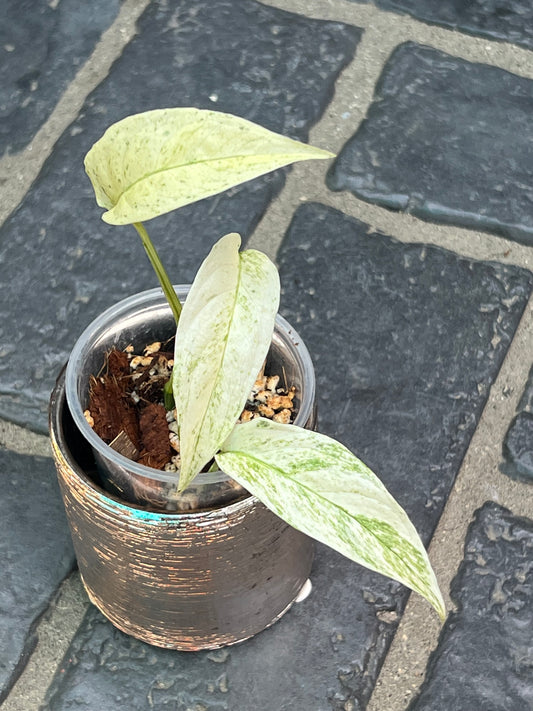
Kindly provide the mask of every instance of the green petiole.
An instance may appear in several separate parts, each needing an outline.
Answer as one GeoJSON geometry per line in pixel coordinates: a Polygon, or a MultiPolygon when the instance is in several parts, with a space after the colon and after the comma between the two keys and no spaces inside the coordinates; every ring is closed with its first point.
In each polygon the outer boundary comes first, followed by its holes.
{"type": "Polygon", "coordinates": [[[177,324],[181,315],[182,305],[171,283],[167,273],[151,240],[142,222],[132,223],[141,238],[143,246],[160,283],[165,296],[169,304],[177,324]]]}

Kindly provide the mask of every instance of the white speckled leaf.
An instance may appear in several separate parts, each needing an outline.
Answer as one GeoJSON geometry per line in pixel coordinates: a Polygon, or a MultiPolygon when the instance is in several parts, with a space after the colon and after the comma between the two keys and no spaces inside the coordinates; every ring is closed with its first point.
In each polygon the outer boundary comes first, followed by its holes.
{"type": "Polygon", "coordinates": [[[240,415],[270,346],[279,302],[279,278],[277,270],[267,256],[255,250],[249,250],[239,253],[240,237],[233,232],[217,242],[200,268],[185,302],[177,329],[175,359],[173,371],[173,390],[177,409],[181,454],[180,490],[185,489],[192,479],[214,455],[233,428],[240,415]]]}
{"type": "Polygon", "coordinates": [[[108,210],[103,216],[104,221],[117,225],[144,221],[217,193],[278,168],[300,160],[331,158],[333,154],[274,133],[249,121],[225,113],[191,108],[175,108],[150,111],[130,116],[112,125],[86,155],[85,168],[93,186],[98,204],[108,210]]]}
{"type": "Polygon", "coordinates": [[[443,618],[445,609],[437,582],[421,540],[406,514],[371,470],[342,445],[329,437],[293,426],[273,423],[265,419],[256,420],[236,426],[215,459],[220,467],[289,524],[367,567],[400,581],[426,598],[443,618]]]}

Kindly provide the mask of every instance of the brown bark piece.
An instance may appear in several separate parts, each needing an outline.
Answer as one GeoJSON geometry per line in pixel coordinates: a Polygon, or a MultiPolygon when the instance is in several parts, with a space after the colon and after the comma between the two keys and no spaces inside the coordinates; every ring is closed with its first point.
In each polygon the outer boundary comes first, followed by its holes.
{"type": "Polygon", "coordinates": [[[129,367],[129,359],[127,355],[124,351],[118,351],[115,347],[107,354],[107,373],[118,381],[122,378],[129,375],[130,368],[129,367]]]}
{"type": "Polygon", "coordinates": [[[89,407],[94,423],[94,431],[108,444],[123,431],[126,433],[137,449],[139,449],[139,431],[134,404],[118,384],[115,378],[108,376],[103,376],[97,379],[92,376],[90,387],[90,402],[89,407]]]}
{"type": "Polygon", "coordinates": [[[140,427],[142,447],[141,455],[138,460],[141,464],[158,469],[164,468],[165,464],[169,462],[173,454],[169,440],[169,432],[165,409],[163,405],[153,403],[149,403],[142,411],[140,417],[140,427]]]}

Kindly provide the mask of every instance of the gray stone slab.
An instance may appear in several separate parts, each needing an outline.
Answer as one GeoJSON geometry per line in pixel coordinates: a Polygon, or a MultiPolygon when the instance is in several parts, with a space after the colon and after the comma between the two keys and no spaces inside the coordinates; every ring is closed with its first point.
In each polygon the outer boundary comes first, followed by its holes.
{"type": "Polygon", "coordinates": [[[40,0],[0,0],[0,77],[0,155],[17,152],[30,142],[33,136],[49,116],[65,89],[90,55],[102,34],[115,19],[121,4],[121,0],[95,0],[88,3],[81,3],[76,0],[62,0],[58,2],[44,2],[40,0]]]}
{"type": "MultiPolygon", "coordinates": [[[[320,205],[308,205],[298,210],[280,254],[283,311],[310,348],[316,367],[319,398],[319,429],[340,439],[376,471],[410,515],[424,541],[428,542],[438,521],[489,392],[531,291],[531,274],[524,270],[464,259],[445,250],[423,245],[403,244],[383,235],[369,233],[369,226],[320,205]]],[[[353,681],[352,694],[363,704],[367,697],[360,684],[376,682],[372,669],[364,667],[353,681]]],[[[382,660],[374,648],[380,633],[376,630],[361,642],[367,651],[366,663],[376,669],[382,660]]],[[[360,606],[354,601],[358,614],[366,618],[369,631],[376,619],[371,606],[360,606]]],[[[389,609],[401,610],[405,593],[390,590],[389,609]]],[[[365,587],[369,600],[378,577],[364,573],[365,587]]]]}
{"type": "MultiPolygon", "coordinates": [[[[82,163],[84,154],[109,124],[131,113],[158,107],[189,105],[232,112],[302,140],[330,100],[336,76],[352,56],[361,34],[358,29],[335,23],[312,20],[250,2],[152,2],[138,23],[138,34],[112,68],[109,76],[88,98],[78,119],[63,135],[23,203],[0,230],[0,285],[7,298],[0,328],[0,416],[42,431],[46,428],[47,395],[79,332],[104,308],[127,295],[158,285],[132,227],[111,227],[102,222],[82,163]],[[11,366],[13,354],[20,352],[33,355],[18,359],[16,373],[11,366]]],[[[247,237],[284,181],[282,171],[212,199],[149,222],[148,228],[174,283],[188,283],[215,240],[227,232],[237,231],[247,237]]]]}
{"type": "Polygon", "coordinates": [[[533,192],[531,188],[533,146],[533,81],[516,76],[500,69],[455,58],[436,50],[406,42],[394,52],[384,70],[366,119],[341,151],[328,176],[328,186],[334,190],[349,190],[363,199],[392,209],[404,211],[426,220],[447,223],[496,233],[526,244],[533,244],[533,192]]]}
{"type": "Polygon", "coordinates": [[[0,568],[0,640],[0,704],[5,697],[26,663],[28,656],[36,642],[35,624],[45,610],[61,582],[76,564],[57,484],[55,470],[51,459],[17,454],[0,449],[0,568]]]}
{"type": "Polygon", "coordinates": [[[466,259],[440,248],[418,244],[405,244],[370,230],[369,226],[323,205],[309,204],[298,210],[279,255],[283,312],[305,340],[314,360],[318,381],[320,430],[337,437],[354,450],[378,473],[409,512],[426,541],[431,536],[489,392],[528,299],[533,279],[530,271],[500,264],[466,259]]]}
{"type": "Polygon", "coordinates": [[[529,48],[533,48],[533,7],[530,0],[475,0],[475,2],[466,2],[462,0],[375,0],[375,4],[382,9],[408,14],[417,19],[480,36],[514,43],[529,48]]]}
{"type": "MultiPolygon", "coordinates": [[[[297,211],[279,254],[283,290],[282,309],[309,346],[317,368],[320,429],[346,443],[375,469],[409,512],[426,542],[432,534],[487,396],[526,303],[532,280],[529,272],[512,267],[471,261],[434,247],[402,244],[383,235],[369,234],[368,226],[322,205],[307,205],[297,211]]],[[[319,545],[312,573],[313,593],[304,603],[296,606],[275,626],[242,645],[216,653],[178,653],[151,649],[118,633],[94,611],[89,612],[50,690],[46,711],[65,711],[75,708],[96,708],[105,701],[109,711],[130,707],[133,711],[164,708],[278,711],[307,708],[317,711],[363,711],[407,598],[407,591],[398,584],[362,568],[319,545]]]]}
{"type": "Polygon", "coordinates": [[[524,479],[529,481],[533,481],[533,413],[525,411],[521,411],[514,419],[507,433],[504,441],[503,452],[505,460],[501,467],[502,471],[515,478],[524,479]]]}
{"type": "Polygon", "coordinates": [[[509,511],[493,503],[487,503],[477,514],[466,539],[464,560],[452,587],[452,596],[459,610],[448,618],[438,645],[429,662],[426,679],[418,697],[409,707],[410,711],[471,711],[475,709],[486,711],[529,711],[533,706],[533,655],[531,641],[531,632],[533,625],[533,521],[513,516],[509,511]]]}
{"type": "Polygon", "coordinates": [[[503,461],[500,466],[502,472],[514,478],[532,482],[533,478],[533,366],[530,371],[527,383],[517,408],[517,414],[513,420],[505,437],[503,445],[503,461]]]}
{"type": "Polygon", "coordinates": [[[528,379],[517,408],[520,411],[525,411],[529,413],[533,413],[533,366],[532,366],[528,375],[528,379]]]}

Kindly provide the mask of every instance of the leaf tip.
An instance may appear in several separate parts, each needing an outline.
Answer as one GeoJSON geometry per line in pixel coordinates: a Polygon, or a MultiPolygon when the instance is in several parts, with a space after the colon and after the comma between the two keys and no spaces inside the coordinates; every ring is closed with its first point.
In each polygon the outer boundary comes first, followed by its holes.
{"type": "Polygon", "coordinates": [[[439,618],[442,626],[445,622],[447,617],[447,610],[444,601],[441,596],[438,606],[434,606],[439,618]]]}
{"type": "Polygon", "coordinates": [[[139,220],[131,219],[126,219],[119,213],[113,207],[102,214],[101,219],[108,224],[116,226],[123,226],[128,224],[132,224],[139,220]]]}

